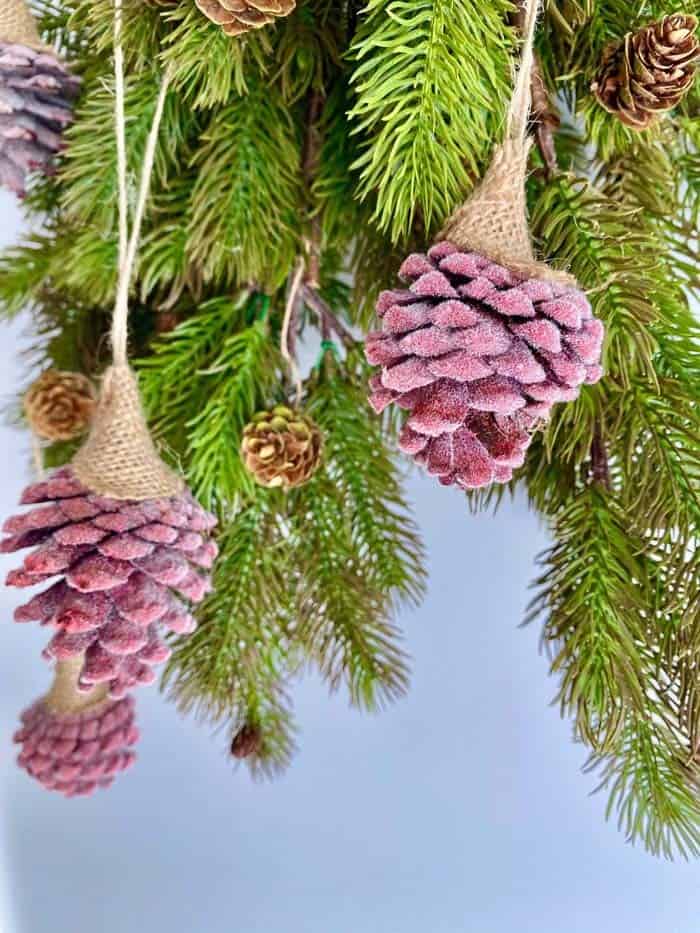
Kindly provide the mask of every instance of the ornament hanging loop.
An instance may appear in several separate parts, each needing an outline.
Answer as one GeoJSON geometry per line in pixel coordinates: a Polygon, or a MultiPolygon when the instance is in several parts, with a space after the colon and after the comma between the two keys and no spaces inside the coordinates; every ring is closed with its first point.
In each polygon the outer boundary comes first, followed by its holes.
{"type": "Polygon", "coordinates": [[[115,124],[117,154],[119,225],[119,273],[111,330],[113,364],[104,374],[100,399],[90,435],[73,460],[73,470],[80,481],[93,491],[120,500],[141,500],[179,495],[184,487],[183,480],[160,459],[148,429],[135,375],[128,363],[128,331],[129,289],[133,274],[142,224],[149,193],[160,125],[169,84],[169,73],[165,73],[162,79],[144,155],[135,212],[130,236],[128,229],[126,137],[124,62],[121,43],[122,23],[122,0],[114,0],[115,124]]]}
{"type": "Polygon", "coordinates": [[[528,136],[528,125],[531,102],[531,84],[534,60],[534,42],[540,0],[526,0],[522,53],[506,123],[506,138],[496,149],[491,163],[481,182],[467,201],[451,215],[439,236],[439,240],[446,240],[465,251],[476,251],[526,277],[537,277],[569,284],[576,282],[568,273],[553,269],[535,258],[527,215],[525,184],[531,141],[528,136]]]}

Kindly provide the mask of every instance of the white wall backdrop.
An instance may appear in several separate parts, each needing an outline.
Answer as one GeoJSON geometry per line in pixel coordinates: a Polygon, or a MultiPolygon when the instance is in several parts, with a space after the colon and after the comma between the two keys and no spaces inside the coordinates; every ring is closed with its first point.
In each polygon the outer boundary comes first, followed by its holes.
{"type": "MultiPolygon", "coordinates": [[[[142,738],[138,764],[109,791],[86,800],[66,800],[43,791],[15,767],[11,739],[20,710],[45,689],[49,675],[39,655],[47,634],[11,621],[22,593],[0,590],[3,621],[0,645],[0,788],[3,806],[0,858],[0,930],[4,933],[477,933],[697,933],[698,866],[660,862],[626,845],[614,826],[603,822],[604,799],[588,796],[594,781],[579,774],[585,751],[571,744],[569,727],[549,704],[553,691],[535,629],[519,630],[535,556],[547,539],[523,502],[504,506],[496,518],[469,516],[458,493],[416,476],[409,483],[430,553],[430,593],[423,607],[401,619],[415,666],[411,695],[380,717],[361,717],[311,679],[296,690],[301,749],[290,772],[274,784],[252,785],[244,771],[234,772],[225,756],[225,739],[179,717],[154,688],[139,693],[142,738]]],[[[3,478],[0,500],[3,515],[10,514],[29,475],[28,436],[3,426],[0,430],[3,478]]],[[[0,326],[0,394],[4,403],[15,393],[22,369],[18,359],[27,320],[0,326]]],[[[0,243],[17,237],[20,218],[10,197],[0,192],[0,243]]],[[[4,558],[0,566],[3,575],[14,561],[4,558]]]]}

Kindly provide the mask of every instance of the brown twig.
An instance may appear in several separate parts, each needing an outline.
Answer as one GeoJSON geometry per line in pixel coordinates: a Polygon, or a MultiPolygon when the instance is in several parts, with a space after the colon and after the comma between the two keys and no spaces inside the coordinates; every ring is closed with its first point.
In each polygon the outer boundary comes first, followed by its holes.
{"type": "Polygon", "coordinates": [[[611,486],[608,455],[607,448],[600,424],[596,422],[593,439],[591,445],[591,477],[592,481],[604,487],[605,489],[610,490],[611,486]]]}
{"type": "MultiPolygon", "coordinates": [[[[534,125],[535,139],[544,163],[547,178],[551,177],[558,171],[558,167],[555,146],[555,134],[561,123],[559,116],[544,82],[539,56],[535,54],[532,68],[531,91],[532,100],[531,119],[534,125]]],[[[517,0],[517,10],[510,19],[517,30],[522,33],[525,9],[523,0],[517,0]]]]}
{"type": "Polygon", "coordinates": [[[550,178],[558,172],[558,166],[555,145],[555,134],[561,123],[543,79],[539,58],[535,56],[532,73],[532,116],[534,124],[536,141],[544,163],[547,177],[550,178]]]}
{"type": "Polygon", "coordinates": [[[357,342],[349,330],[337,317],[325,301],[316,290],[307,285],[303,289],[303,299],[308,306],[319,315],[323,330],[323,322],[337,335],[347,350],[351,350],[355,347],[357,342]]]}

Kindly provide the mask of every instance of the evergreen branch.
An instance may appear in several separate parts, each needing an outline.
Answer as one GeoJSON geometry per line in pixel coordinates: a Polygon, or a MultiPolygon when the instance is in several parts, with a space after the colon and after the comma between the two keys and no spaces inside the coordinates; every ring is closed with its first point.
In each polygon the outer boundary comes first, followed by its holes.
{"type": "Polygon", "coordinates": [[[637,715],[630,715],[622,732],[620,747],[613,754],[591,757],[586,769],[601,773],[600,788],[609,790],[608,816],[617,811],[619,825],[630,842],[642,841],[650,853],[672,858],[676,851],[684,857],[700,854],[700,801],[698,795],[698,772],[696,763],[679,755],[677,738],[673,730],[660,721],[637,715]]]}
{"type": "Polygon", "coordinates": [[[406,657],[398,644],[399,631],[387,618],[386,595],[370,584],[363,573],[365,562],[354,544],[343,497],[324,472],[305,487],[291,517],[297,542],[297,559],[303,571],[298,590],[299,622],[296,634],[308,657],[318,668],[333,692],[345,682],[352,704],[368,710],[376,710],[405,693],[408,681],[406,657]]]}
{"type": "Polygon", "coordinates": [[[263,709],[279,710],[279,688],[289,669],[288,651],[285,642],[285,618],[281,609],[287,604],[284,553],[277,531],[274,509],[264,494],[258,494],[233,516],[226,515],[214,577],[214,590],[198,611],[198,628],[192,635],[174,640],[174,650],[164,673],[163,687],[184,712],[194,711],[199,717],[209,722],[230,721],[236,727],[247,721],[256,709],[261,720],[263,709]]]}
{"type": "Polygon", "coordinates": [[[298,206],[302,202],[301,155],[301,138],[277,88],[251,79],[248,95],[221,108],[202,136],[202,142],[192,161],[198,177],[190,192],[187,253],[189,260],[199,266],[207,279],[238,283],[256,281],[275,289],[282,285],[299,251],[298,206]]]}
{"type": "Polygon", "coordinates": [[[357,97],[350,115],[353,134],[357,135],[361,152],[352,167],[360,173],[358,193],[362,199],[377,195],[373,218],[381,230],[389,232],[395,242],[407,237],[420,210],[428,234],[463,200],[486,161],[508,94],[508,58],[510,43],[505,19],[510,5],[502,0],[483,6],[467,0],[370,0],[352,45],[351,55],[355,65],[351,81],[357,97]]]}
{"type": "Polygon", "coordinates": [[[552,671],[561,676],[558,697],[562,712],[574,714],[577,734],[593,748],[606,751],[613,747],[629,709],[644,710],[646,702],[644,668],[639,646],[643,631],[642,618],[646,603],[647,575],[638,544],[629,534],[623,513],[598,484],[584,489],[564,506],[555,524],[555,545],[540,559],[545,570],[536,582],[538,592],[531,605],[528,623],[547,612],[542,635],[552,652],[552,671]]]}

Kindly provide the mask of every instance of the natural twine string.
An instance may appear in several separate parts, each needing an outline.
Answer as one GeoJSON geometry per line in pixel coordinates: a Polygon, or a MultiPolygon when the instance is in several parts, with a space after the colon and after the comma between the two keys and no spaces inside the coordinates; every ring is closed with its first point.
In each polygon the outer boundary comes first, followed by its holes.
{"type": "Polygon", "coordinates": [[[124,63],[122,45],[122,1],[115,0],[114,12],[115,124],[117,148],[119,235],[119,271],[111,334],[113,364],[104,374],[99,403],[88,438],[75,457],[72,466],[77,478],[95,492],[118,499],[140,500],[177,495],[182,491],[184,483],[159,457],[146,423],[135,375],[128,364],[128,302],[141,228],[150,187],[159,130],[169,83],[168,72],[163,76],[145,150],[131,234],[128,233],[127,173],[124,63]]]}
{"type": "Polygon", "coordinates": [[[573,285],[574,279],[567,273],[553,269],[535,258],[527,215],[525,188],[528,158],[531,142],[528,136],[528,123],[531,104],[531,83],[534,59],[534,43],[540,0],[526,0],[521,57],[507,118],[505,140],[495,150],[492,161],[481,182],[466,202],[449,218],[439,236],[463,250],[474,250],[526,277],[538,277],[573,285]]]}
{"type": "Polygon", "coordinates": [[[301,377],[298,365],[294,356],[290,349],[290,329],[294,318],[305,269],[305,261],[301,256],[297,263],[289,289],[280,337],[280,351],[288,366],[295,388],[296,407],[301,404],[303,389],[301,377]]]}
{"type": "Polygon", "coordinates": [[[37,435],[31,430],[32,448],[32,457],[37,480],[40,481],[44,478],[44,466],[43,449],[40,441],[37,435]]]}
{"type": "Polygon", "coordinates": [[[103,704],[108,699],[108,684],[100,684],[85,692],[78,691],[78,683],[84,660],[84,653],[68,660],[56,662],[54,673],[54,680],[50,689],[44,698],[44,704],[51,713],[64,716],[82,714],[103,704]]]}
{"type": "Polygon", "coordinates": [[[24,0],[0,0],[0,41],[12,44],[20,44],[39,51],[54,51],[41,42],[35,19],[24,0]]]}

